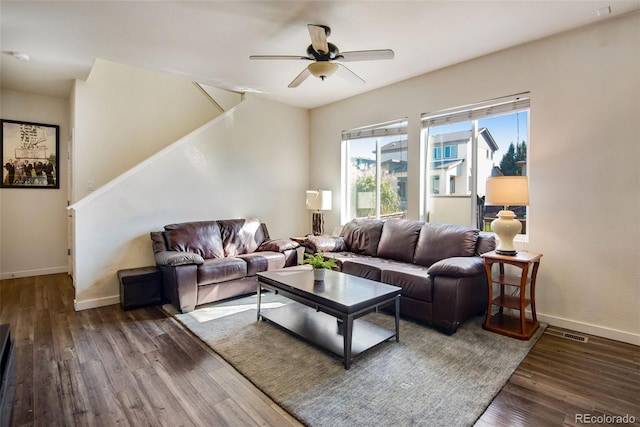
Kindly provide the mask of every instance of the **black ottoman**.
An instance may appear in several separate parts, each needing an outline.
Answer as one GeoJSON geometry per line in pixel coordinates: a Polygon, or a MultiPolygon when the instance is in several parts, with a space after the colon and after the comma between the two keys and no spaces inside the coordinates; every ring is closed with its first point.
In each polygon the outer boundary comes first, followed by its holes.
{"type": "Polygon", "coordinates": [[[131,269],[121,270],[117,272],[118,279],[120,283],[120,299],[122,308],[126,310],[133,308],[151,305],[162,304],[162,279],[160,270],[155,267],[142,267],[131,269]]]}

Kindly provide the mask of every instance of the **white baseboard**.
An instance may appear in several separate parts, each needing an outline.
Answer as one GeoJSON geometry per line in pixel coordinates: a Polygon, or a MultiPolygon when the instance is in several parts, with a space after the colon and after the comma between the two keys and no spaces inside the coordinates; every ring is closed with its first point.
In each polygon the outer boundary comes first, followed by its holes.
{"type": "Polygon", "coordinates": [[[640,346],[640,334],[636,334],[586,323],[558,317],[537,313],[537,317],[540,322],[574,331],[588,334],[613,340],[640,346]]]}
{"type": "Polygon", "coordinates": [[[62,267],[53,267],[44,269],[30,270],[12,272],[2,273],[0,275],[0,280],[28,277],[45,275],[54,274],[64,273],[68,273],[68,269],[67,265],[62,267]]]}
{"type": "Polygon", "coordinates": [[[119,294],[114,296],[106,297],[88,300],[84,300],[80,301],[74,299],[74,307],[75,311],[78,311],[95,308],[111,305],[118,304],[120,303],[120,298],[119,294]]]}

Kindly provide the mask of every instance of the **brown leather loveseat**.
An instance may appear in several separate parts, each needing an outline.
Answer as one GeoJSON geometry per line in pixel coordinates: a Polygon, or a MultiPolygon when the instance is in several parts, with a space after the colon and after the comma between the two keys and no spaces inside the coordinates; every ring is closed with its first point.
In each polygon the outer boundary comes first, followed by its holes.
{"type": "Polygon", "coordinates": [[[306,249],[312,252],[323,252],[325,257],[335,258],[342,272],[390,284],[401,287],[400,311],[401,315],[429,323],[445,333],[453,334],[462,322],[485,311],[487,306],[488,291],[486,275],[481,254],[493,250],[495,246],[495,239],[491,236],[482,236],[478,229],[455,225],[427,223],[409,220],[388,220],[362,219],[352,221],[345,225],[339,237],[310,236],[305,242],[306,249]]]}
{"type": "Polygon", "coordinates": [[[297,265],[297,248],[299,244],[289,239],[270,239],[267,227],[256,218],[190,222],[166,225],[163,231],[150,232],[156,264],[162,273],[163,290],[164,298],[182,312],[192,311],[195,306],[253,292],[257,289],[257,273],[297,265]]]}

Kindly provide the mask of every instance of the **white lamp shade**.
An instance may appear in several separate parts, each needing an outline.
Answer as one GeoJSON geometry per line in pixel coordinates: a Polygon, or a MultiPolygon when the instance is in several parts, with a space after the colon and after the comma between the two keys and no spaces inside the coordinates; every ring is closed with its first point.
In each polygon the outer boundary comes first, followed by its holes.
{"type": "Polygon", "coordinates": [[[500,176],[496,177],[489,177],[486,182],[485,204],[489,205],[504,206],[506,210],[510,206],[525,206],[529,205],[528,177],[524,176],[500,176]]]}
{"type": "Polygon", "coordinates": [[[307,190],[306,193],[306,208],[310,210],[314,210],[318,211],[325,210],[332,210],[332,192],[329,190],[307,190]]]}

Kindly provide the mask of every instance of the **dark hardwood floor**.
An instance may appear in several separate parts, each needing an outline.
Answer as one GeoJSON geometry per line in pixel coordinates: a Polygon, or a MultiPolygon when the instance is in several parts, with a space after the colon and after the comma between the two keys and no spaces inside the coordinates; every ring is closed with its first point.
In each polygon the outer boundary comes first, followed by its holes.
{"type": "MultiPolygon", "coordinates": [[[[300,424],[173,319],[156,307],[124,311],[117,305],[77,312],[73,310],[74,291],[68,275],[61,274],[0,281],[0,324],[9,322],[17,346],[18,374],[12,421],[12,426],[254,426],[294,426],[300,424]]],[[[580,425],[580,418],[598,421],[597,416],[634,416],[635,425],[640,425],[640,347],[590,336],[587,343],[577,342],[545,333],[477,423],[476,426],[541,426],[580,425]]]]}

